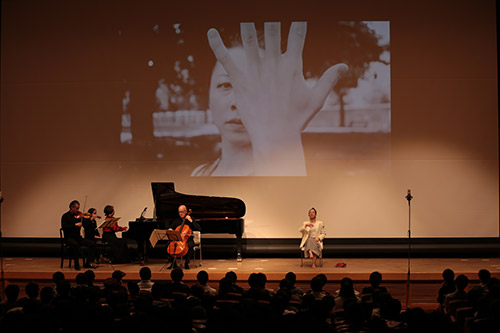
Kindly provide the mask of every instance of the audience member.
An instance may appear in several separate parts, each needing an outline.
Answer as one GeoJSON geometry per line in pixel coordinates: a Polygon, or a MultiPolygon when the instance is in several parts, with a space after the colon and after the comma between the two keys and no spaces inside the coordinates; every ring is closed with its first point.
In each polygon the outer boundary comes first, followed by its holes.
{"type": "Polygon", "coordinates": [[[244,289],[241,286],[237,285],[237,275],[234,271],[230,271],[226,273],[225,276],[231,283],[231,288],[230,292],[241,294],[243,294],[244,289]]]}
{"type": "Polygon", "coordinates": [[[452,293],[456,291],[456,288],[454,280],[454,271],[448,268],[442,272],[443,282],[438,292],[437,302],[439,303],[441,308],[443,308],[446,295],[452,293]]]}
{"type": "Polygon", "coordinates": [[[335,291],[334,296],[336,302],[335,307],[336,310],[344,310],[344,303],[349,300],[353,300],[360,303],[359,291],[355,291],[352,279],[346,277],[341,280],[340,285],[340,289],[335,291]]]}
{"type": "Polygon", "coordinates": [[[461,274],[455,279],[455,283],[457,290],[454,292],[446,295],[445,298],[444,305],[443,303],[445,313],[449,313],[449,305],[451,301],[456,300],[467,300],[467,293],[465,289],[468,285],[469,281],[467,277],[465,275],[461,274]]]}
{"type": "MultiPolygon", "coordinates": [[[[217,296],[213,297],[213,288],[208,290],[208,272],[200,271],[197,276],[198,282],[190,288],[183,282],[184,274],[180,268],[171,272],[172,283],[151,283],[151,270],[145,267],[140,270],[141,282],[127,282],[128,291],[119,287],[124,274],[117,271],[104,281],[102,290],[92,283],[90,288],[87,274],[78,274],[74,285],[57,274],[57,297],[51,287],[44,287],[39,294],[37,283],[28,283],[25,289],[27,297],[23,303],[19,301],[19,286],[9,284],[6,289],[7,300],[0,304],[0,329],[2,333],[27,331],[48,332],[122,331],[147,332],[153,331],[206,332],[317,332],[482,332],[493,332],[500,324],[500,281],[490,277],[484,296],[479,287],[471,289],[468,297],[474,305],[475,316],[460,326],[456,322],[436,311],[428,313],[419,308],[413,308],[401,313],[401,301],[389,297],[380,302],[380,316],[372,316],[373,302],[360,302],[351,279],[347,277],[341,280],[341,288],[335,293],[335,297],[328,295],[326,275],[319,274],[310,280],[311,291],[294,301],[292,297],[296,275],[290,272],[280,283],[280,287],[275,294],[266,288],[267,276],[262,273],[251,273],[248,279],[250,288],[242,294],[235,292],[235,273],[221,279],[217,296]]],[[[457,290],[445,297],[445,303],[463,296],[468,283],[466,275],[459,275],[456,279],[457,290]]],[[[364,293],[388,290],[380,286],[382,276],[374,271],[369,278],[371,286],[363,289],[364,293]]]]}
{"type": "Polygon", "coordinates": [[[208,285],[209,276],[207,272],[205,270],[201,270],[197,275],[197,285],[201,286],[203,290],[204,295],[211,296],[215,296],[217,295],[217,291],[213,288],[208,285]]]}
{"type": "Polygon", "coordinates": [[[140,293],[151,293],[151,289],[153,284],[154,284],[151,280],[152,273],[150,268],[146,266],[147,267],[142,267],[139,272],[139,273],[141,280],[138,284],[140,291],[140,293]]]}

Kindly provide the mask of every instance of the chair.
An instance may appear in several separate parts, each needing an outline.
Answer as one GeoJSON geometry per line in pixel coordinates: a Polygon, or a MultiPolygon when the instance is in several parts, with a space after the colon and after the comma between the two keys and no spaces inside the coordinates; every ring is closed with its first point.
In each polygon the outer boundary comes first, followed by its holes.
{"type": "Polygon", "coordinates": [[[448,305],[447,314],[450,318],[456,318],[456,313],[458,309],[471,306],[470,302],[466,299],[457,299],[455,300],[451,300],[448,305]]]}
{"type": "MultiPolygon", "coordinates": [[[[100,264],[101,262],[105,262],[106,264],[110,265],[113,270],[114,270],[114,268],[111,261],[111,248],[110,244],[102,239],[98,239],[96,242],[97,254],[97,263],[100,264]]],[[[102,238],[102,228],[99,228],[99,234],[102,238]]]]}
{"type": "Polygon", "coordinates": [[[197,266],[202,266],[202,256],[201,237],[201,232],[199,231],[193,231],[193,239],[194,243],[193,252],[193,258],[195,261],[196,257],[196,253],[199,252],[199,265],[197,266]]]}
{"type": "MultiPolygon", "coordinates": [[[[307,259],[306,256],[304,249],[305,248],[302,248],[300,249],[301,253],[301,262],[300,267],[303,267],[303,263],[304,259],[307,259]]],[[[322,257],[322,252],[320,256],[319,256],[317,261],[319,266],[321,267],[323,266],[322,257]]]]}
{"type": "Polygon", "coordinates": [[[60,268],[63,268],[64,260],[65,259],[69,259],[69,268],[71,268],[71,264],[73,260],[71,249],[68,244],[64,241],[64,232],[62,228],[60,228],[60,243],[61,257],[61,261],[60,268]]]}

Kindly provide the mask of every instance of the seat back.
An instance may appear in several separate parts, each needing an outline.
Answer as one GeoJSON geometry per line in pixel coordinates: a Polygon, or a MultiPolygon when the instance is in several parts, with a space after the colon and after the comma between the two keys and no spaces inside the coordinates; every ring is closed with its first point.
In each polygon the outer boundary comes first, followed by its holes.
{"type": "Polygon", "coordinates": [[[199,231],[193,231],[193,240],[195,245],[200,245],[201,243],[201,232],[199,231]]]}

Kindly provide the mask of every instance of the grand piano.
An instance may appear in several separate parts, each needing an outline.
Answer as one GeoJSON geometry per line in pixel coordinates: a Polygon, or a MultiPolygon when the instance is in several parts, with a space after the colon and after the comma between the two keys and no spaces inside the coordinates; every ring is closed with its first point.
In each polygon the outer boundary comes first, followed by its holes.
{"type": "Polygon", "coordinates": [[[242,236],[244,229],[244,221],[243,217],[246,211],[246,207],[243,201],[237,198],[193,195],[182,194],[175,191],[175,187],[173,182],[160,183],[155,182],[151,183],[155,208],[155,219],[147,219],[139,218],[135,221],[129,221],[129,230],[123,233],[121,237],[135,239],[139,245],[139,251],[144,252],[147,247],[143,245],[149,238],[154,229],[168,229],[172,222],[178,218],[178,206],[185,205],[192,210],[191,216],[201,225],[201,234],[232,234],[236,236],[237,244],[237,249],[236,258],[241,261],[242,236]]]}

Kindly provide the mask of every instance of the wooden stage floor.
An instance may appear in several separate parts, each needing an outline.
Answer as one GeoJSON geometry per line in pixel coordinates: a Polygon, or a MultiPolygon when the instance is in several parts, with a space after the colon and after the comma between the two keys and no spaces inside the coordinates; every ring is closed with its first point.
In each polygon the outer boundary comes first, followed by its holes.
{"type": "MultiPolygon", "coordinates": [[[[407,277],[408,259],[363,258],[347,259],[325,258],[322,266],[312,270],[310,260],[304,260],[304,266],[300,267],[301,259],[279,258],[265,259],[252,258],[241,261],[216,259],[203,260],[202,266],[194,267],[199,263],[197,259],[191,262],[192,269],[184,271],[184,279],[186,283],[191,284],[196,280],[196,274],[201,270],[206,270],[209,274],[211,286],[217,287],[217,281],[223,277],[227,271],[234,271],[238,276],[238,283],[248,289],[247,279],[250,274],[256,272],[266,273],[269,288],[277,289],[280,281],[289,270],[295,272],[297,276],[297,285],[307,290],[312,277],[320,273],[326,274],[328,283],[325,289],[331,293],[338,288],[339,281],[346,276],[354,280],[356,289],[360,290],[368,284],[369,274],[373,271],[379,271],[383,276],[383,283],[395,297],[403,302],[405,298],[405,285],[407,277]],[[334,266],[341,261],[347,266],[339,269],[334,266]]],[[[427,305],[423,307],[434,306],[437,293],[442,279],[441,274],[444,269],[451,268],[457,274],[465,274],[471,281],[470,285],[477,284],[477,274],[480,269],[488,269],[495,277],[500,278],[500,258],[469,258],[465,259],[455,258],[417,258],[411,260],[411,286],[412,304],[427,305]]],[[[51,275],[56,271],[62,271],[69,280],[73,281],[78,271],[68,267],[68,260],[65,260],[64,268],[60,269],[60,258],[21,258],[17,257],[3,259],[4,276],[6,283],[15,283],[22,285],[30,281],[36,281],[42,285],[51,283],[51,275]]],[[[111,276],[112,271],[119,269],[126,273],[124,281],[135,281],[140,280],[138,272],[142,267],[138,264],[125,264],[117,265],[101,264],[95,271],[97,284],[111,276]]],[[[151,268],[153,281],[170,280],[170,271],[166,269],[165,259],[150,259],[147,266],[151,268]]]]}

